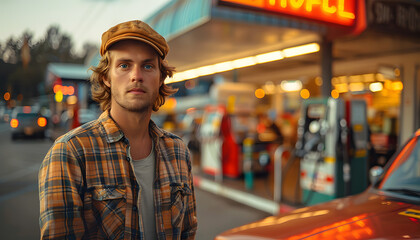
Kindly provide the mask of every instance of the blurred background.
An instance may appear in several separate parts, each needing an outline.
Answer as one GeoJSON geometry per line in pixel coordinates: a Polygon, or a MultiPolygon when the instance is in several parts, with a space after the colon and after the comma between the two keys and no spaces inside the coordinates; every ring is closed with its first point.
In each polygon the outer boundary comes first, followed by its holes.
{"type": "Polygon", "coordinates": [[[420,24],[420,1],[371,0],[320,1],[174,0],[147,1],[143,0],[79,0],[68,2],[47,0],[35,1],[0,1],[0,17],[2,21],[0,45],[0,231],[5,239],[39,239],[37,173],[42,160],[54,140],[65,132],[97,118],[100,113],[99,106],[90,98],[89,67],[98,65],[100,40],[103,32],[120,22],[136,19],[145,21],[167,39],[171,50],[166,60],[178,70],[174,77],[165,82],[178,90],[151,118],[161,127],[182,137],[191,150],[200,226],[197,239],[211,239],[222,231],[269,216],[364,191],[369,185],[368,170],[375,165],[384,166],[398,147],[420,127],[420,24]]]}

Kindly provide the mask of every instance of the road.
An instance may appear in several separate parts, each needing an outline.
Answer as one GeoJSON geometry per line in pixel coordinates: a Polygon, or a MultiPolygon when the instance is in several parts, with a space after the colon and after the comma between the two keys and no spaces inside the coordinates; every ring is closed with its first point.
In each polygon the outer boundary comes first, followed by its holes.
{"type": "MultiPolygon", "coordinates": [[[[37,178],[38,170],[42,160],[52,143],[48,140],[24,139],[11,142],[9,128],[6,123],[0,123],[0,229],[1,239],[6,240],[26,240],[39,239],[39,229],[38,224],[39,208],[37,184],[37,178]]],[[[199,225],[196,239],[201,240],[209,240],[213,239],[215,235],[228,229],[242,225],[262,218],[268,216],[268,214],[223,198],[213,194],[197,189],[196,188],[197,210],[199,225]]]]}

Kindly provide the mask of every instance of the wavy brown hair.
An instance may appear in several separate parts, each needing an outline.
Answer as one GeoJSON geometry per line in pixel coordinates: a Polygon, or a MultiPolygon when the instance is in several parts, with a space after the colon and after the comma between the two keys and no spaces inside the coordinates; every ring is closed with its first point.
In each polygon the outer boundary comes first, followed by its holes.
{"type": "MultiPolygon", "coordinates": [[[[111,91],[109,87],[104,83],[104,80],[107,79],[111,61],[109,51],[106,51],[102,57],[97,67],[92,66],[89,70],[92,70],[92,74],[90,78],[92,97],[93,100],[99,103],[102,111],[106,111],[110,109],[111,105],[111,91]]],[[[162,59],[158,56],[160,75],[161,73],[160,80],[162,84],[159,89],[159,94],[157,98],[152,107],[153,111],[158,111],[160,107],[165,103],[165,98],[176,92],[179,89],[174,89],[163,82],[168,77],[172,77],[175,71],[175,68],[169,65],[167,61],[162,59]]]]}

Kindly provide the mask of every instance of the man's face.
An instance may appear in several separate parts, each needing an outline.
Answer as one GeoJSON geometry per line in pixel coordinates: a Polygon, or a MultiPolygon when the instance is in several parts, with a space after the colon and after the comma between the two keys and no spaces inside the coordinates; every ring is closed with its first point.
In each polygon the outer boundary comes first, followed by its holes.
{"type": "Polygon", "coordinates": [[[119,111],[144,112],[152,111],[152,107],[158,96],[160,85],[161,87],[158,56],[152,47],[144,43],[133,40],[124,40],[114,45],[110,50],[110,57],[111,61],[107,79],[105,83],[111,90],[111,109],[119,111]]]}

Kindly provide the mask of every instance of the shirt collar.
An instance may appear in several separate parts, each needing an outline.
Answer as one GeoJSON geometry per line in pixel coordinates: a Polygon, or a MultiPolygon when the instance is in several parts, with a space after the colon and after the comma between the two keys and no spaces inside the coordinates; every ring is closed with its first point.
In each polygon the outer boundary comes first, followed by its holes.
{"type": "Polygon", "coordinates": [[[98,120],[102,125],[103,126],[103,130],[106,136],[107,142],[111,143],[116,142],[120,140],[124,137],[124,135],[122,131],[111,117],[109,113],[109,111],[105,111],[99,116],[98,120]]]}
{"type": "Polygon", "coordinates": [[[151,134],[158,137],[158,138],[162,138],[164,135],[164,134],[163,130],[158,127],[153,121],[154,120],[150,120],[149,125],[149,129],[151,134]]]}

